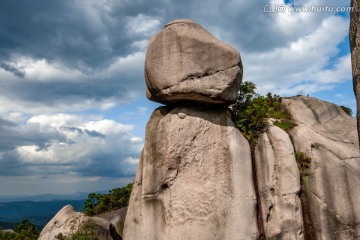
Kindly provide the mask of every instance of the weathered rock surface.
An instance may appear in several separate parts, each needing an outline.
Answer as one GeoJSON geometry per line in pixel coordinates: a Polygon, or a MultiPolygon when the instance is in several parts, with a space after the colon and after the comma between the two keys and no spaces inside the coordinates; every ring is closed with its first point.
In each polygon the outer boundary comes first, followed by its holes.
{"type": "Polygon", "coordinates": [[[86,224],[90,224],[93,225],[93,229],[99,239],[106,240],[121,240],[121,236],[116,232],[115,227],[117,225],[121,225],[120,223],[116,223],[115,226],[109,221],[103,218],[97,217],[89,217],[82,213],[76,212],[72,206],[68,205],[60,210],[49,222],[44,228],[41,232],[38,240],[52,240],[61,233],[65,236],[69,236],[73,234],[86,224]]]}
{"type": "Polygon", "coordinates": [[[182,107],[172,109],[166,108],[160,108],[154,111],[147,125],[145,145],[139,164],[125,222],[124,239],[161,240],[223,240],[258,239],[255,204],[256,200],[253,183],[251,157],[249,144],[232,122],[229,111],[225,109],[205,109],[182,107]]]}
{"type": "Polygon", "coordinates": [[[168,23],[150,42],[147,50],[145,64],[145,78],[147,86],[147,97],[151,100],[167,104],[182,101],[192,101],[217,104],[231,104],[235,102],[237,97],[237,93],[242,76],[242,66],[239,52],[230,46],[220,41],[199,25],[192,21],[185,19],[181,19],[168,23]]]}
{"type": "Polygon", "coordinates": [[[353,80],[354,92],[356,97],[357,105],[357,121],[358,125],[357,125],[359,137],[360,139],[360,4],[358,0],[351,0],[351,5],[354,9],[350,14],[350,24],[349,35],[351,52],[352,68],[353,80]]]}
{"type": "Polygon", "coordinates": [[[301,204],[299,196],[300,190],[300,176],[298,167],[295,159],[293,146],[288,134],[278,127],[271,124],[268,128],[267,131],[260,135],[257,146],[255,148],[255,162],[258,188],[260,199],[262,217],[266,239],[270,240],[281,239],[304,239],[303,230],[303,226],[301,204]]]}
{"type": "Polygon", "coordinates": [[[98,215],[97,217],[101,218],[106,220],[114,226],[117,233],[119,233],[120,236],[123,236],[123,231],[125,219],[127,211],[127,207],[126,207],[106,213],[98,215]]]}
{"type": "Polygon", "coordinates": [[[292,117],[298,125],[289,132],[296,151],[304,152],[307,156],[311,157],[311,166],[308,176],[302,177],[306,187],[302,193],[306,195],[307,209],[303,209],[304,213],[311,222],[305,225],[305,232],[307,238],[316,239],[332,240],[345,239],[360,239],[360,206],[359,202],[360,196],[360,162],[358,138],[356,130],[356,120],[348,115],[337,105],[316,99],[307,97],[294,97],[290,99],[284,99],[282,104],[290,113],[292,117]]]}

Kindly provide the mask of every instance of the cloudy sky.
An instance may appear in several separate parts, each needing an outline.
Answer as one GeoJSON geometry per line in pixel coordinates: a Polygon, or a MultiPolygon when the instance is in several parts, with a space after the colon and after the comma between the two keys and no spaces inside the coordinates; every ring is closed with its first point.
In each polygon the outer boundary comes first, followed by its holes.
{"type": "Polygon", "coordinates": [[[244,67],[244,80],[255,82],[260,93],[272,92],[285,96],[297,94],[307,94],[355,109],[355,102],[352,90],[351,67],[348,39],[349,15],[348,11],[312,12],[290,12],[290,6],[349,6],[349,0],[303,0],[293,1],[273,0],[225,0],[184,0],[180,1],[164,0],[36,0],[29,1],[15,0],[1,0],[0,5],[0,195],[55,193],[69,193],[77,191],[99,191],[121,186],[133,180],[140,152],[143,146],[145,125],[151,113],[158,105],[146,100],[143,73],[144,56],[149,39],[168,22],[177,18],[189,18],[200,24],[221,40],[230,44],[240,51],[244,67]]]}

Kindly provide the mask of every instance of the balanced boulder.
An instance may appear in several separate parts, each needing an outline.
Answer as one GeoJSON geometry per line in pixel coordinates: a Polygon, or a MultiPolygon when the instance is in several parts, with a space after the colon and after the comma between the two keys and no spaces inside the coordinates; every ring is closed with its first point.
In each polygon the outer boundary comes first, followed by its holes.
{"type": "Polygon", "coordinates": [[[191,20],[181,19],[168,23],[150,42],[147,50],[145,64],[145,77],[147,88],[147,97],[151,100],[167,104],[178,102],[191,101],[215,104],[220,104],[229,105],[235,102],[237,98],[237,94],[242,76],[242,65],[239,52],[232,47],[220,41],[202,27],[191,20]]]}

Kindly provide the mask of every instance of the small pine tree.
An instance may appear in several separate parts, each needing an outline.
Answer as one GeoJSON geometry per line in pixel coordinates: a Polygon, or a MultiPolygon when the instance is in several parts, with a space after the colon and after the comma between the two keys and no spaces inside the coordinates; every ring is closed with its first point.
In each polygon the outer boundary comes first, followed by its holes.
{"type": "Polygon", "coordinates": [[[96,215],[114,210],[122,208],[128,206],[129,201],[132,187],[131,182],[123,188],[117,188],[110,190],[108,194],[104,194],[90,193],[84,203],[84,213],[90,216],[96,215]]]}

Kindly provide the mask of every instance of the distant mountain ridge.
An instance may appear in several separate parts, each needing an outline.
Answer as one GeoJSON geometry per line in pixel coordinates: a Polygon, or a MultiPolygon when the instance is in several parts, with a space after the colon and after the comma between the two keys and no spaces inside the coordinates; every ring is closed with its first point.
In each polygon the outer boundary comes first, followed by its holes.
{"type": "Polygon", "coordinates": [[[6,229],[15,225],[25,218],[29,219],[32,223],[41,228],[43,228],[60,209],[69,204],[73,206],[76,211],[83,211],[83,206],[84,200],[53,200],[51,201],[24,201],[4,202],[0,202],[0,228],[6,229]]]}
{"type": "Polygon", "coordinates": [[[64,200],[79,200],[86,199],[89,193],[85,192],[81,192],[79,191],[74,193],[68,194],[53,194],[49,193],[49,194],[29,195],[0,195],[0,202],[10,202],[29,201],[35,201],[35,202],[39,201],[43,201],[64,200]]]}

